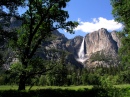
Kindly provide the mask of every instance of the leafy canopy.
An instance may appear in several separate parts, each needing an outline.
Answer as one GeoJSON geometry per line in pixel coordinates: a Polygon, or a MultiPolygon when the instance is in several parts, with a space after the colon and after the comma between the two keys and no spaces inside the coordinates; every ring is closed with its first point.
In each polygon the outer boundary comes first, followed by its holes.
{"type": "MultiPolygon", "coordinates": [[[[74,31],[73,29],[78,26],[78,23],[74,21],[67,21],[67,20],[69,17],[68,11],[64,10],[67,4],[70,0],[26,0],[25,4],[26,12],[20,17],[22,22],[22,25],[18,28],[16,29],[12,29],[12,30],[15,34],[13,38],[10,38],[10,47],[12,47],[15,52],[21,63],[20,66],[23,68],[21,69],[20,70],[20,75],[19,90],[24,90],[25,88],[25,84],[27,79],[34,76],[38,74],[42,74],[46,72],[47,70],[51,70],[53,67],[53,66],[49,68],[45,68],[41,65],[45,65],[44,63],[38,55],[37,52],[38,49],[41,48],[42,44],[47,38],[51,37],[52,32],[58,29],[64,29],[68,32],[70,33],[74,33],[74,31]]],[[[17,67],[18,66],[14,66],[13,68],[17,67]]]]}
{"type": "Polygon", "coordinates": [[[130,4],[130,1],[128,0],[111,0],[111,4],[113,8],[113,9],[112,13],[116,21],[117,21],[123,24],[124,26],[122,33],[121,33],[123,37],[122,40],[122,46],[120,50],[120,54],[122,57],[122,64],[126,65],[128,67],[130,63],[130,6],[129,8],[130,4]]]}

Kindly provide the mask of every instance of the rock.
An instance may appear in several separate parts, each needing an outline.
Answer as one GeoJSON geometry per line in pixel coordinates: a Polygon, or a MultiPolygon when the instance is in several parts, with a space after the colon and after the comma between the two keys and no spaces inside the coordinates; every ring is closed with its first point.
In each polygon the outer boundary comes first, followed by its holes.
{"type": "Polygon", "coordinates": [[[74,37],[74,38],[67,41],[66,44],[67,51],[72,53],[72,55],[73,53],[76,59],[78,57],[78,53],[82,42],[83,38],[82,36],[78,36],[74,37]]]}
{"type": "Polygon", "coordinates": [[[85,36],[86,48],[86,52],[89,56],[91,53],[94,53],[98,51],[105,50],[105,52],[109,52],[109,54],[111,50],[112,53],[117,53],[117,47],[118,49],[117,44],[113,39],[111,35],[106,29],[102,28],[103,29],[100,29],[97,31],[90,33],[85,36]]]}
{"type": "MultiPolygon", "coordinates": [[[[78,67],[82,67],[84,65],[85,67],[90,66],[88,67],[94,66],[101,65],[99,64],[104,64],[105,66],[108,64],[118,64],[113,62],[117,62],[116,59],[118,55],[118,50],[121,46],[120,38],[119,38],[117,33],[116,32],[116,31],[111,32],[111,33],[106,30],[108,29],[102,28],[97,31],[92,32],[87,34],[86,35],[84,38],[85,39],[84,44],[84,54],[86,59],[85,60],[87,61],[82,62],[76,59],[79,58],[78,53],[80,49],[82,41],[83,41],[83,37],[81,36],[77,36],[72,39],[67,39],[64,34],[62,34],[57,30],[53,31],[51,36],[43,42],[41,48],[38,49],[38,53],[37,54],[43,58],[47,60],[59,60],[61,53],[61,51],[64,51],[69,53],[66,57],[66,64],[70,63],[78,67]],[[91,56],[97,53],[98,51],[99,53],[99,54],[103,53],[106,56],[110,56],[109,61],[106,62],[106,61],[100,59],[100,60],[95,59],[95,61],[91,61],[91,56]],[[46,52],[47,51],[49,52],[46,52]]],[[[9,31],[10,30],[13,28],[19,27],[22,23],[22,21],[15,19],[17,18],[12,17],[8,20],[6,20],[10,25],[8,28],[4,27],[3,28],[9,31]]],[[[5,23],[5,19],[4,18],[0,18],[0,23],[3,24],[5,23]]],[[[100,54],[99,56],[100,58],[100,54]]]]}
{"type": "Polygon", "coordinates": [[[38,54],[44,58],[44,59],[49,60],[60,60],[62,52],[63,51],[67,53],[66,59],[65,60],[66,64],[68,64],[75,65],[77,69],[78,68],[82,68],[84,66],[79,62],[77,61],[75,57],[78,55],[76,55],[78,51],[76,50],[79,49],[80,46],[82,41],[82,37],[80,36],[75,37],[74,39],[70,39],[70,40],[68,39],[62,34],[57,30],[51,33],[53,34],[51,36],[53,37],[50,37],[46,43],[44,41],[43,43],[45,44],[42,44],[42,48],[43,46],[46,50],[45,52],[43,51],[38,54]]]}
{"type": "MultiPolygon", "coordinates": [[[[106,29],[102,28],[97,31],[95,31],[86,35],[85,38],[86,45],[85,43],[86,49],[86,55],[88,56],[88,60],[87,60],[89,64],[90,67],[92,63],[93,65],[94,63],[94,62],[90,62],[90,59],[93,54],[97,52],[101,52],[106,56],[107,56],[111,57],[111,61],[112,59],[116,59],[118,51],[118,49],[120,46],[120,41],[118,37],[117,37],[115,32],[109,33],[106,29]]],[[[95,65],[97,64],[97,62],[96,63],[95,61],[95,65]]],[[[104,63],[102,62],[98,62],[99,63],[104,63]]],[[[105,61],[104,66],[106,63],[105,61]]],[[[96,61],[98,60],[94,60],[96,61]]],[[[114,66],[114,63],[113,64],[114,66]]]]}
{"type": "Polygon", "coordinates": [[[114,32],[111,32],[111,35],[113,39],[117,44],[118,48],[122,47],[121,46],[121,41],[119,40],[121,40],[119,36],[116,31],[112,31],[114,32]]]}
{"type": "MultiPolygon", "coordinates": [[[[104,66],[111,64],[115,65],[117,61],[116,60],[118,54],[118,50],[121,44],[120,40],[117,35],[114,31],[110,33],[110,32],[107,31],[107,29],[102,28],[97,31],[92,32],[86,35],[84,39],[85,39],[84,51],[85,55],[86,61],[80,62],[80,60],[78,60],[78,53],[81,46],[82,40],[83,42],[83,37],[81,36],[77,36],[72,39],[67,39],[64,35],[57,31],[53,32],[54,36],[55,34],[55,39],[52,39],[46,47],[48,49],[52,49],[63,50],[68,52],[72,55],[67,57],[71,60],[66,59],[70,62],[75,65],[77,64],[76,61],[77,59],[78,64],[84,65],[85,67],[89,66],[90,67],[97,66],[103,64],[104,64],[104,66]],[[98,51],[99,53],[98,57],[102,57],[104,54],[104,58],[99,60],[96,58],[95,57],[95,61],[91,62],[91,56],[97,53],[98,51]],[[108,61],[105,60],[107,59],[108,61]]],[[[57,59],[59,56],[58,54],[58,56],[57,59]]]]}

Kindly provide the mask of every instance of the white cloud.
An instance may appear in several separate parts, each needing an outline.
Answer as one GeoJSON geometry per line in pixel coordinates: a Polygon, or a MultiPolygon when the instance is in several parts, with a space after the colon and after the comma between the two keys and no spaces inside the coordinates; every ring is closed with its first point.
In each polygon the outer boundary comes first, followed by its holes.
{"type": "Polygon", "coordinates": [[[78,22],[82,21],[80,20],[82,19],[78,18],[78,22]]]}
{"type": "Polygon", "coordinates": [[[113,20],[115,19],[109,20],[105,19],[107,18],[100,17],[98,18],[94,18],[93,17],[92,22],[87,22],[89,21],[84,22],[80,20],[82,19],[78,18],[79,26],[74,30],[80,30],[87,33],[90,32],[96,31],[100,29],[101,28],[105,28],[109,31],[118,30],[123,28],[123,25],[122,24],[115,21],[113,20]]]}

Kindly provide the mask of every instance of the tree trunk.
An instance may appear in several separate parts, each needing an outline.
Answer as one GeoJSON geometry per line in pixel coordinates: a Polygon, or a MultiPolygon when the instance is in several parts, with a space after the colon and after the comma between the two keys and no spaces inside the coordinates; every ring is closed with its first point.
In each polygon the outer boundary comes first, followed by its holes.
{"type": "Polygon", "coordinates": [[[21,76],[20,74],[20,78],[18,90],[25,90],[26,77],[26,73],[25,72],[22,72],[21,76]]]}

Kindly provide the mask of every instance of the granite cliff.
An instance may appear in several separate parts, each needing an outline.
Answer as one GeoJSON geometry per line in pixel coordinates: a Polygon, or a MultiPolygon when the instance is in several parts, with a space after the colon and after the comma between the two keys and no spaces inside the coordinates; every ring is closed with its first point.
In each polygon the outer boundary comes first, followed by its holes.
{"type": "Polygon", "coordinates": [[[107,31],[107,29],[102,28],[97,31],[92,32],[87,34],[86,35],[85,37],[79,36],[77,36],[72,39],[67,39],[64,35],[57,31],[53,32],[52,36],[53,38],[50,42],[49,40],[49,44],[44,47],[47,49],[53,49],[51,48],[58,50],[63,50],[68,52],[72,55],[71,56],[70,58],[69,56],[67,61],[71,63],[73,64],[73,61],[77,61],[78,65],[80,63],[82,65],[86,67],[94,67],[98,65],[102,65],[106,66],[113,65],[117,65],[118,63],[117,59],[118,55],[118,50],[121,44],[120,40],[116,31],[110,32],[107,31]],[[80,59],[79,52],[80,48],[81,50],[81,45],[84,38],[83,50],[82,53],[84,53],[84,58],[80,59]],[[71,62],[70,61],[71,59],[71,62]]]}
{"type": "MultiPolygon", "coordinates": [[[[57,30],[53,32],[52,33],[51,37],[42,43],[42,47],[38,49],[41,51],[37,53],[42,57],[47,60],[59,60],[59,59],[61,56],[61,52],[63,51],[67,52],[66,59],[65,57],[66,63],[66,64],[70,63],[78,67],[94,67],[100,65],[108,66],[111,65],[118,65],[118,59],[117,61],[118,53],[118,49],[120,48],[121,44],[120,39],[117,34],[116,31],[108,32],[107,29],[103,28],[102,28],[97,31],[92,32],[87,34],[86,35],[85,37],[79,36],[77,36],[72,39],[67,39],[64,34],[62,34],[57,30]],[[82,58],[80,58],[79,53],[79,52],[82,53],[82,58]],[[81,48],[82,50],[82,51],[80,50],[81,48]],[[82,43],[82,48],[81,46],[82,43]],[[54,52],[55,50],[55,53],[54,52]],[[55,55],[55,58],[54,56],[55,55]]],[[[10,25],[11,26],[7,29],[9,30],[12,28],[20,26],[22,22],[17,20],[17,19],[12,17],[9,21],[10,25]]],[[[4,20],[5,19],[1,19],[1,24],[4,20]]]]}
{"type": "Polygon", "coordinates": [[[119,38],[117,33],[115,31],[111,32],[108,32],[107,29],[102,28],[97,31],[95,31],[86,35],[85,38],[85,46],[86,50],[85,48],[86,55],[88,58],[86,59],[88,59],[86,63],[88,65],[91,67],[91,66],[102,65],[116,65],[118,64],[116,58],[117,60],[118,54],[118,50],[121,45],[121,42],[119,38]],[[91,61],[92,60],[94,61],[91,61]]]}

